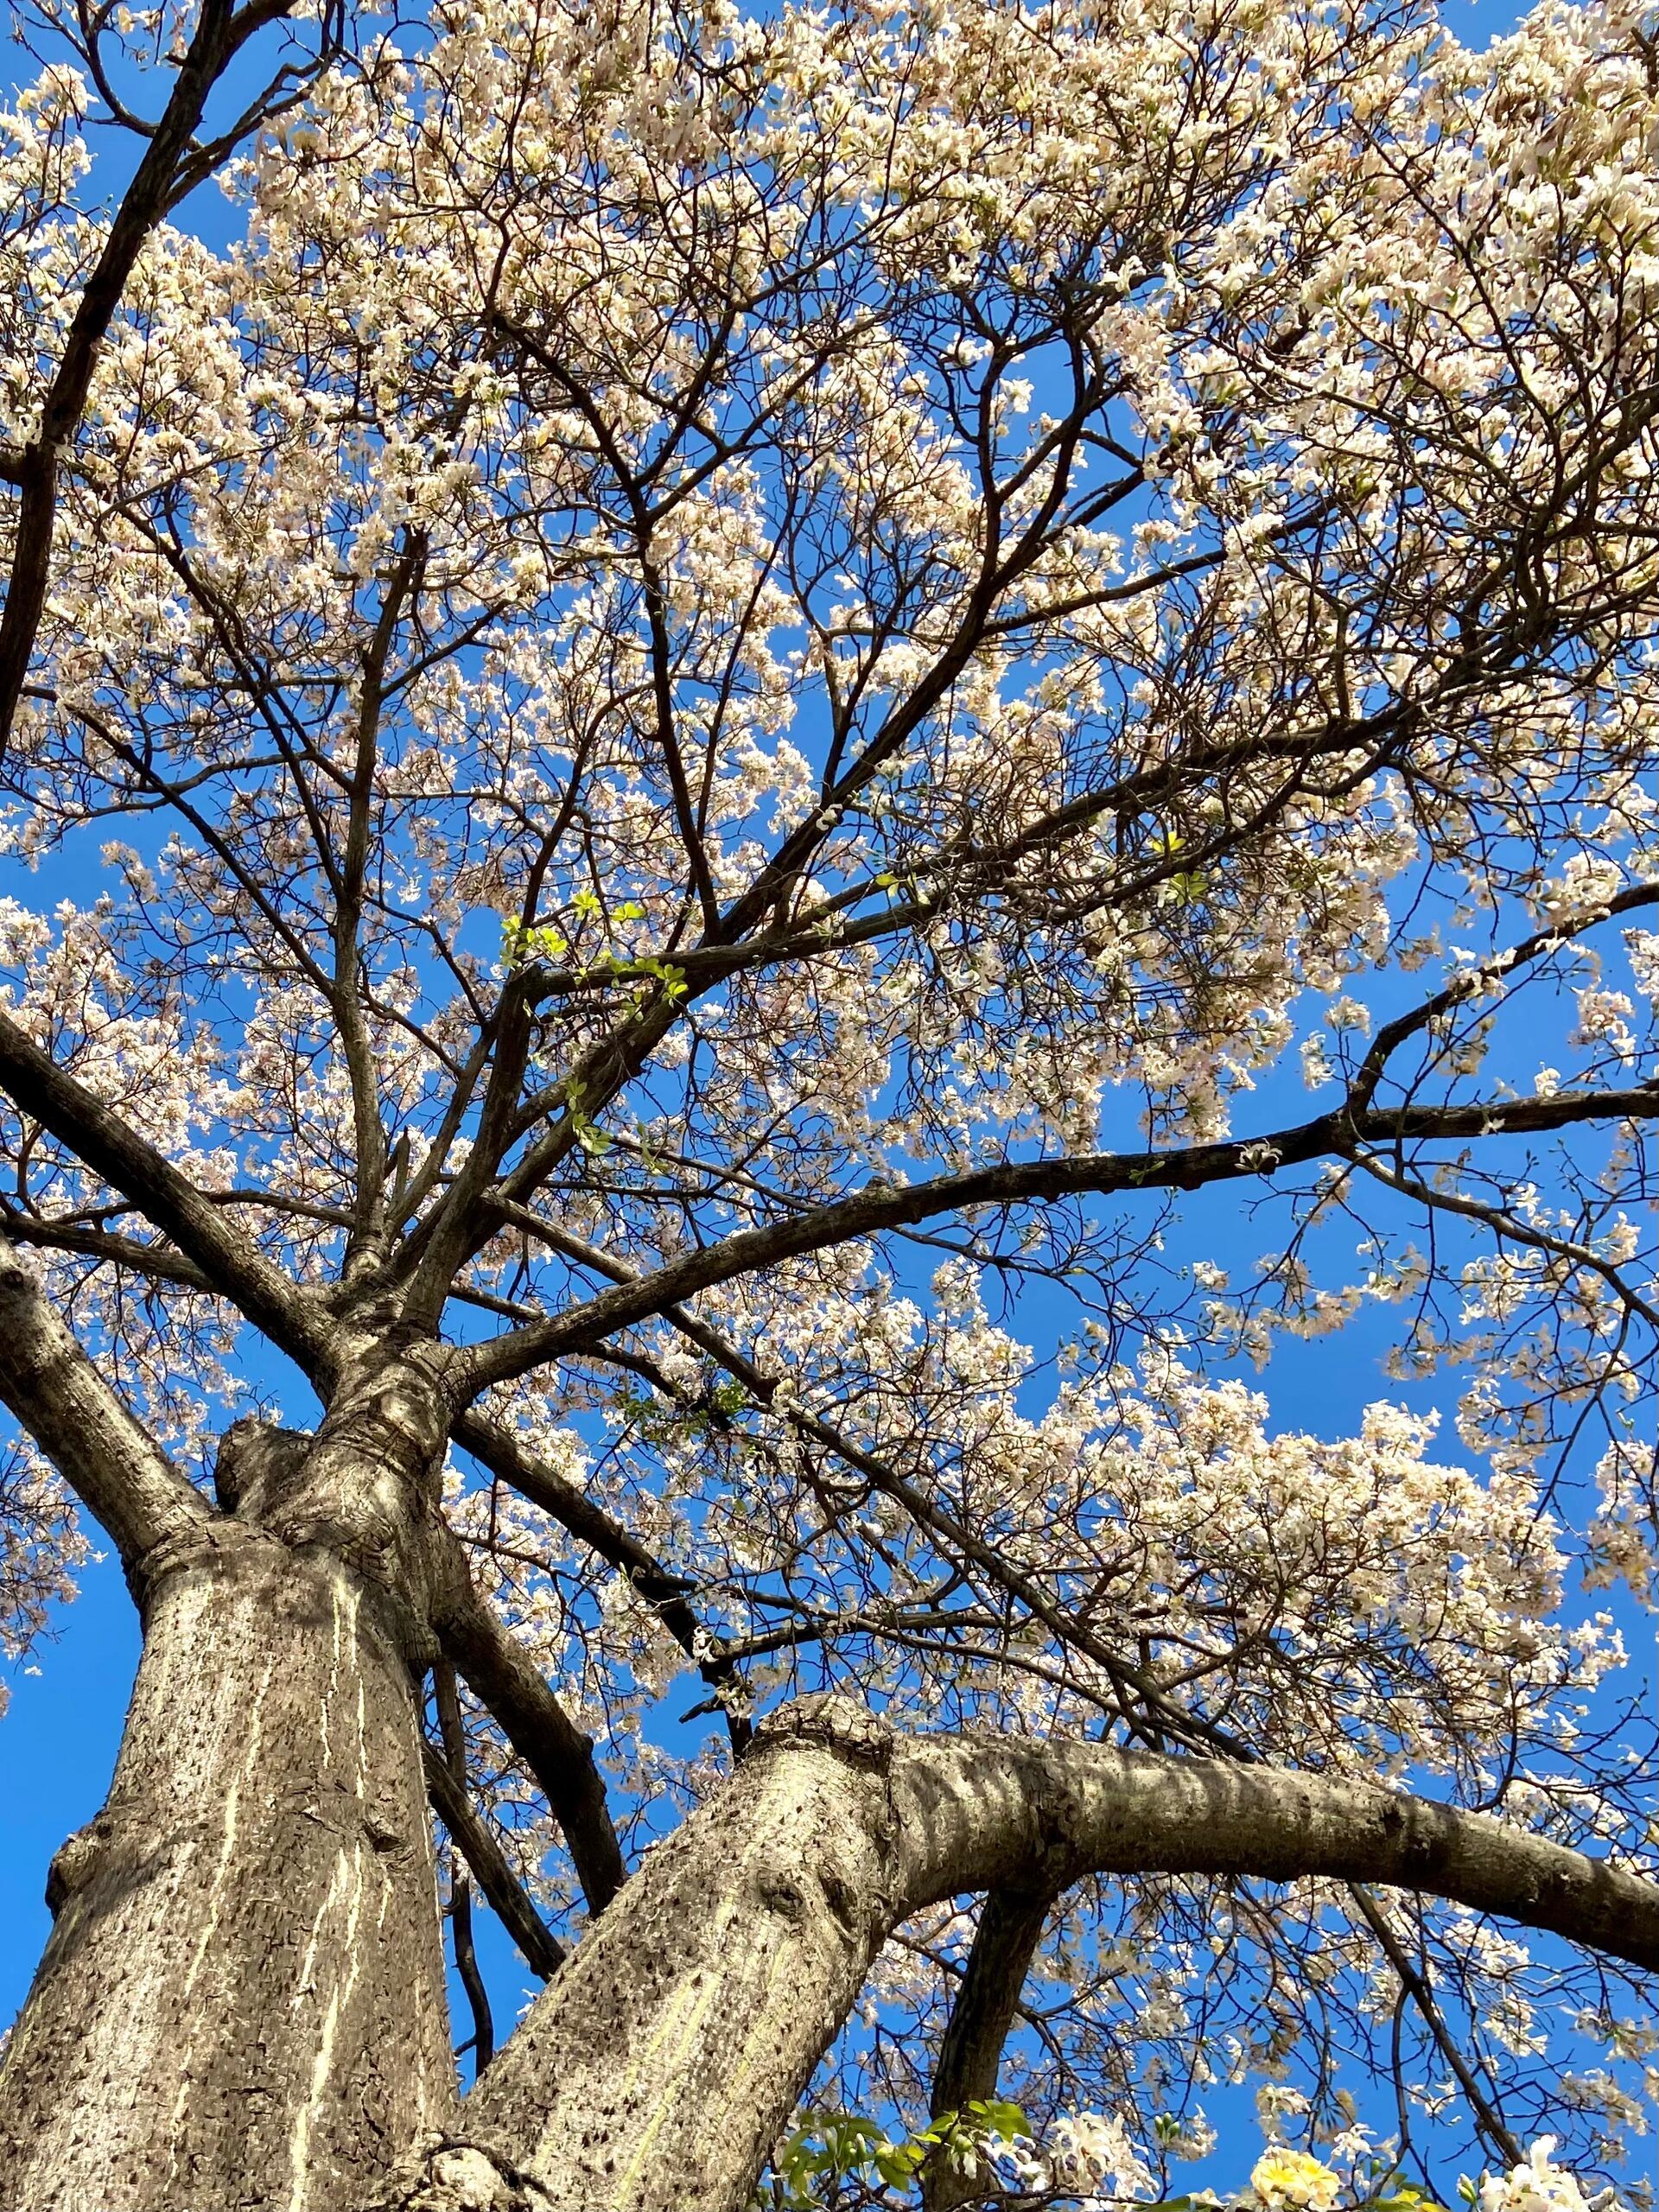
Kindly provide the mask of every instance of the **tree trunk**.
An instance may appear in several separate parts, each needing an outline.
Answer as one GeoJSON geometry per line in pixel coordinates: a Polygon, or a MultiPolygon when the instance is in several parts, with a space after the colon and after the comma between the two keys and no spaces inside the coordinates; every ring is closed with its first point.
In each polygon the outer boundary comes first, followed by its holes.
{"type": "MultiPolygon", "coordinates": [[[[467,1629],[458,1548],[439,1541],[435,1499],[440,1394],[417,1352],[365,1363],[342,1382],[315,1439],[234,1430],[220,1454],[219,1514],[93,1389],[85,1362],[37,1315],[34,1353],[0,1330],[0,1394],[56,1409],[40,1417],[116,1527],[145,1616],[145,1649],[109,1802],[54,1863],[54,1931],[0,2072],[0,2204],[16,2212],[741,2212],[766,2155],[894,1925],[944,1897],[989,1889],[1052,1895],[1090,1871],[1393,1883],[1515,1918],[1649,1970],[1659,1966],[1659,1885],[1487,1819],[1346,1779],[1121,1751],[1098,1743],[987,1736],[905,1738],[850,1700],[807,1698],[767,1719],[734,1775],[621,1885],[585,1742],[518,1681],[511,1648],[467,1629]],[[604,1910],[461,2108],[449,2048],[417,1696],[437,1623],[456,1637],[532,1737],[545,1725],[549,1785],[604,1910]]],[[[1014,1986],[1013,1960],[983,2022],[986,2052],[1014,1986]]]]}
{"type": "Polygon", "coordinates": [[[1659,1964],[1659,1885],[1481,1817],[1344,1779],[1121,1751],[1093,1742],[986,1737],[904,1738],[847,1700],[804,1699],[766,1720],[728,1783],[652,1853],[543,1993],[465,2106],[460,2128],[409,2162],[369,2202],[370,2212],[741,2212],[820,2054],[849,2014],[881,1941],[907,1915],[949,1896],[993,1887],[1053,1894],[1091,1869],[1123,1874],[1239,1872],[1396,1883],[1518,1918],[1648,1967],[1659,1964]]]}
{"type": "Polygon", "coordinates": [[[146,1562],[144,1649],[114,1779],[103,1812],[58,1853],[48,1887],[56,1923],[0,2071],[0,2195],[8,2212],[340,2211],[365,2201],[389,2164],[455,2111],[415,1679],[396,1611],[385,1593],[322,1545],[289,1545],[245,1521],[223,1517],[174,1538],[146,1562]]]}
{"type": "Polygon", "coordinates": [[[777,1719],[721,1792],[653,1851],[543,1992],[465,2104],[459,2139],[435,2146],[372,2200],[374,2212],[742,2212],[766,2158],[821,2056],[846,2018],[895,1915],[889,1872],[893,1847],[887,1772],[892,1736],[883,1725],[840,1700],[804,1700],[777,1719]]]}

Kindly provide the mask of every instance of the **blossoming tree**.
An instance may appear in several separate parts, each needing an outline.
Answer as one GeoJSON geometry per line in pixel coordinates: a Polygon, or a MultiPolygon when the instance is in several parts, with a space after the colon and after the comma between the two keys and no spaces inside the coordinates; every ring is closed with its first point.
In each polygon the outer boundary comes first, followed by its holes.
{"type": "MultiPolygon", "coordinates": [[[[17,1437],[1,1497],[13,1643],[74,1572],[79,1504],[121,1558],[145,1637],[108,1802],[54,1862],[54,1931],[0,2072],[0,2197],[11,2212],[395,2206],[730,2212],[803,2175],[801,2099],[909,2116],[869,2152],[868,2188],[958,2202],[1158,2187],[1206,2083],[1259,2082],[1277,2128],[1357,2156],[1351,2083],[1393,2069],[1402,2135],[1455,2108],[1506,2170],[1494,2204],[1583,2202],[1529,2137],[1547,2124],[1586,2171],[1628,2124],[1659,1927],[1639,1719],[1621,1641],[1653,1563],[1652,908],[1659,906],[1659,44],[1635,5],[1551,6],[1478,55],[1414,0],[439,0],[420,21],[224,0],[134,9],[48,4],[29,22],[41,65],[1,124],[3,834],[0,1384],[17,1437]],[[1276,1426],[1236,1365],[1393,1301],[1397,1376],[1454,1372],[1459,1437],[1357,1386],[1319,1438],[1276,1426]],[[480,1891],[544,1987],[499,2049],[472,1929],[480,1891]],[[92,204],[82,124],[124,130],[142,156],[112,213],[92,204]],[[1179,1247],[1240,1204],[1272,1225],[1254,1271],[1179,1247]],[[446,1917],[477,2079],[460,2095],[446,2006],[446,1917]],[[1563,2004],[1605,2061],[1564,2081],[1547,2040],[1563,2004]],[[235,236],[212,248],[178,210],[217,174],[235,236]],[[1049,2151],[998,2168],[1010,2098],[1049,2151]]],[[[1310,2152],[1262,2164],[1262,2202],[1331,2202],[1310,2152]]]]}

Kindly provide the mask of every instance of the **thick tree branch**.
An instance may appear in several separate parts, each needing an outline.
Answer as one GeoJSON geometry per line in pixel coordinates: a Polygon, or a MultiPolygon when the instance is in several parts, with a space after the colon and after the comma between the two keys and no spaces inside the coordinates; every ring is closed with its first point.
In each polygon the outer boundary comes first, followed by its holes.
{"type": "Polygon", "coordinates": [[[565,1959],[565,1950],[547,1928],[517,1879],[489,1827],[473,1808],[464,1789],[452,1773],[446,1756],[429,1742],[423,1748],[425,1775],[433,1807],[478,1881],[479,1886],[533,1973],[544,1981],[550,1979],[565,1959]]]}
{"type": "Polygon", "coordinates": [[[1659,1970],[1659,1884],[1479,1815],[1348,1779],[1332,1780],[1278,1768],[1123,1751],[1099,1744],[964,1736],[899,1742],[891,1774],[905,1867],[900,1885],[912,1909],[963,1891],[1030,1879],[1042,1867],[1067,1881],[1088,1872],[1249,1875],[1274,1882],[1322,1878],[1416,1890],[1550,1932],[1650,1970],[1659,1970]]]}
{"type": "Polygon", "coordinates": [[[807,1209],[779,1222],[738,1233],[525,1329],[497,1337],[461,1356],[456,1381],[464,1395],[474,1397],[569,1351],[595,1344],[703,1290],[803,1255],[972,1207],[1166,1189],[1187,1190],[1275,1172],[1327,1156],[1347,1157],[1357,1143],[1448,1141],[1489,1135],[1548,1133],[1586,1121],[1659,1118],[1659,1088],[1643,1086],[1626,1090],[1560,1093],[1438,1107],[1404,1105],[1396,1109],[1351,1113],[1346,1107],[1265,1135],[1161,1152],[1076,1155],[1004,1164],[932,1178],[907,1188],[882,1184],[836,1204],[807,1209]]]}
{"type": "Polygon", "coordinates": [[[72,1222],[54,1221],[0,1205],[0,1232],[16,1243],[37,1249],[60,1251],[130,1270],[152,1281],[208,1293],[213,1287],[195,1263],[162,1246],[72,1222]]]}
{"type": "Polygon", "coordinates": [[[701,2212],[741,2212],[770,2145],[891,1929],[923,1906],[979,1888],[1051,1893],[1090,1872],[1374,1882],[1415,1890],[1560,1936],[1649,1969],[1659,1968],[1659,1883],[1473,1815],[1349,1780],[1113,1749],[1096,1743],[971,1736],[903,1738],[848,1700],[804,1699],[772,1719],[733,1780],[656,1851],[535,2005],[469,2106],[470,2119],[548,2188],[550,2206],[636,2212],[695,2203],[701,2212]],[[609,2116],[599,2139],[590,2126],[596,2109],[609,2116]]]}
{"type": "Polygon", "coordinates": [[[447,1654],[500,1726],[536,1778],[564,1835],[591,1913],[600,1914],[621,1886],[626,1872],[588,1738],[575,1727],[532,1662],[473,1589],[458,1543],[447,1535],[441,1540],[433,1626],[447,1654]]]}
{"type": "MultiPolygon", "coordinates": [[[[1192,1188],[1230,1176],[1263,1172],[1255,1153],[1272,1153],[1281,1165],[1344,1147],[1328,1133],[1338,1128],[1348,1146],[1366,1136],[1395,1143],[1403,1134],[1453,1136],[1491,1133],[1499,1126],[1484,1108],[1376,1110],[1374,1097],[1391,1053],[1484,987],[1568,944],[1598,924],[1659,902],[1659,886],[1637,883],[1599,908],[1521,940],[1400,1015],[1378,1033],[1341,1108],[1317,1121],[1263,1137],[1180,1152],[1118,1156],[1119,1179],[1043,1185],[1038,1162],[1033,1186],[995,1196],[1032,1198],[1123,1188],[1192,1188]],[[1435,1116],[1440,1126],[1404,1129],[1404,1117],[1435,1116]]],[[[806,958],[918,925],[933,915],[939,901],[922,895],[843,925],[837,918],[854,890],[830,901],[804,926],[733,943],[671,950],[689,986],[688,1005],[740,968],[806,958]]],[[[591,1118],[638,1073],[677,1018],[676,1005],[665,1000],[648,1007],[588,1054],[571,1081],[591,1118]]],[[[998,856],[968,849],[954,855],[958,865],[979,871],[1115,810],[1145,804],[1173,772],[1165,766],[1090,792],[1052,812],[998,856]]],[[[575,1116],[567,1111],[493,1190],[483,1192],[466,1211],[483,1217],[472,1224],[467,1249],[476,1250],[486,1236],[491,1215],[512,1216],[575,1143],[575,1116]]],[[[1307,747],[1346,751],[1366,733],[1397,736],[1394,709],[1363,725],[1342,723],[1319,741],[1287,738],[1214,749],[1199,765],[1237,765],[1243,758],[1304,757],[1307,747]]],[[[595,984],[591,975],[537,964],[519,978],[526,1004],[595,984]]],[[[1171,855],[1143,874],[1131,888],[1144,896],[1181,868],[1216,861],[1232,832],[1215,846],[1171,855]]],[[[413,1233],[398,1258],[399,1271],[412,1272],[441,1220],[449,1220],[456,1193],[413,1233]]],[[[942,1179],[906,1192],[938,1190],[938,1212],[982,1201],[970,1195],[950,1197],[942,1179]]],[[[816,1249],[870,1230],[828,1227],[816,1249]]],[[[1634,1091],[1611,1096],[1640,1101],[1640,1112],[1651,1113],[1656,1101],[1634,1091]]],[[[1594,1109],[1537,1125],[1552,1128],[1594,1116],[1594,1109]]],[[[1522,1101],[1509,1101],[1506,1128],[1526,1126],[1512,1112],[1522,1101]]],[[[556,1331],[569,1317],[561,1316],[543,1325],[556,1331]]],[[[911,1226],[925,1213],[906,1217],[898,1225],[911,1226]]]]}
{"type": "Polygon", "coordinates": [[[425,532],[406,528],[398,557],[383,593],[381,609],[363,656],[361,691],[357,708],[346,837],[336,866],[340,888],[334,919],[334,959],[330,997],[351,1088],[356,1171],[356,1217],[346,1249],[344,1273],[348,1281],[378,1266],[385,1239],[385,1141],[382,1125],[376,1053],[359,995],[360,940],[372,842],[375,773],[388,664],[400,620],[416,588],[426,550],[425,532]]]}
{"type": "Polygon", "coordinates": [[[144,1560],[164,1541],[202,1524],[213,1516],[209,1506],[105,1382],[48,1301],[35,1274],[10,1246],[0,1242],[0,1396],[108,1533],[130,1575],[142,1580],[144,1560]]]}
{"type": "MultiPolygon", "coordinates": [[[[529,1200],[579,1143],[578,1128],[597,1114],[645,1069],[659,1044],[679,1019],[679,1005],[661,990],[656,998],[624,1020],[582,1056],[556,1089],[565,1107],[493,1188],[471,1196],[464,1215],[454,1187],[409,1231],[388,1270],[395,1280],[409,1280],[423,1268],[434,1242],[454,1225],[457,1243],[442,1270],[431,1269],[430,1280],[445,1282],[465,1259],[476,1254],[494,1232],[503,1199],[510,1205],[529,1200]]],[[[522,1135],[551,1105],[546,1096],[532,1117],[523,1118],[515,1134],[522,1135]]]]}
{"type": "Polygon", "coordinates": [[[326,1363],[332,1329],[326,1318],[283,1272],[240,1235],[221,1210],[128,1125],[127,1122],[52,1059],[7,1012],[0,1008],[0,1085],[21,1113],[31,1116],[147,1216],[200,1270],[209,1287],[228,1300],[314,1378],[326,1363]]]}
{"type": "Polygon", "coordinates": [[[412,1318],[435,1324],[454,1278],[473,1244],[472,1229],[478,1217],[478,1204],[512,1136],[512,1117],[518,1101],[531,1041],[530,1026],[519,976],[507,980],[493,1021],[494,1047],[477,1125],[468,1155],[448,1192],[407,1244],[406,1257],[420,1256],[412,1268],[404,1307],[412,1318]]]}
{"type": "MultiPolygon", "coordinates": [[[[932,2117],[960,2112],[972,2101],[995,2097],[1002,2050],[1017,2012],[1021,1990],[1055,1899],[1046,1889],[1026,1891],[996,1889],[987,1895],[965,1970],[941,2044],[930,2102],[932,2117]]],[[[924,2212],[952,2212],[982,2193],[978,2177],[936,2160],[922,2174],[924,2212]]]]}

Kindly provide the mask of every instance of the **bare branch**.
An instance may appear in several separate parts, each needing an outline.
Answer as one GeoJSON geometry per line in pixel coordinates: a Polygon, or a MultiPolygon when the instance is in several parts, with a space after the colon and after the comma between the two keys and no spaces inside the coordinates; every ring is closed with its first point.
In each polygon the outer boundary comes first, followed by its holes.
{"type": "Polygon", "coordinates": [[[1503,2120],[1448,2028],[1424,1974],[1418,1971],[1380,1906],[1363,1884],[1350,1883],[1347,1891],[1417,2009],[1434,2042],[1464,2091],[1479,2130],[1506,2164],[1513,2167],[1524,2162],[1524,2149],[1503,2120]]]}
{"type": "Polygon", "coordinates": [[[550,1979],[567,1956],[563,1945],[552,1936],[514,1876],[491,1830],[471,1806],[465,1790],[452,1774],[447,1758],[429,1743],[423,1747],[426,1779],[434,1808],[468,1865],[480,1887],[531,1968],[543,1981],[550,1979]]]}
{"type": "MultiPolygon", "coordinates": [[[[962,2112],[970,2101],[992,2099],[995,2094],[1002,2050],[1018,2009],[1021,1990],[1055,1899],[1045,1889],[1030,1892],[998,1889],[988,1892],[941,2045],[930,2102],[932,2117],[962,2112]]],[[[924,2212],[950,2212],[982,2194],[976,2177],[936,2159],[923,2172],[924,2212]]]]}
{"type": "MultiPolygon", "coordinates": [[[[452,1860],[448,1910],[455,1967],[473,2013],[474,2034],[471,2040],[475,2078],[488,2066],[494,2051],[493,2022],[487,1993],[479,1969],[472,1931],[470,1885],[452,1860]]],[[[434,1669],[434,1692],[443,1745],[442,1763],[463,1806],[466,1802],[466,1751],[454,1670],[448,1660],[440,1659],[434,1669]]],[[[432,1763],[429,1746],[423,1749],[429,1772],[432,1763]]]]}
{"type": "Polygon", "coordinates": [[[0,1205],[0,1230],[16,1243],[82,1256],[130,1270],[150,1281],[207,1292],[212,1287],[196,1264],[162,1246],[78,1224],[39,1217],[8,1205],[0,1205]]]}

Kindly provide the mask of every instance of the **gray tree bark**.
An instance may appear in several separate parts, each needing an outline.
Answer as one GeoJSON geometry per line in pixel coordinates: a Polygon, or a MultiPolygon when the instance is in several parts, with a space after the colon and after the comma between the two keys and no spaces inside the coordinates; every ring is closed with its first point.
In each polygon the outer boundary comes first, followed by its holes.
{"type": "Polygon", "coordinates": [[[341,1372],[329,1414],[314,1439],[240,1423],[223,1440],[216,1474],[219,1510],[173,1466],[93,1369],[15,1255],[0,1255],[0,1393],[50,1452],[116,1541],[143,1620],[143,1650],[115,1774],[104,1809],[57,1853],[48,1889],[55,1923],[0,2069],[0,2202],[8,2212],[229,2212],[232,2207],[337,2212],[363,2201],[396,2154],[456,2113],[420,1723],[421,1679],[433,1653],[424,1594],[444,1414],[422,1359],[370,1353],[341,1372]]]}
{"type": "Polygon", "coordinates": [[[452,2118],[455,2102],[422,1753],[409,1655],[382,1593],[336,1557],[230,1520],[194,1531],[151,1569],[143,1657],[112,1787],[102,1812],[57,1853],[48,1895],[56,1920],[0,2072],[0,2202],[29,2212],[147,2212],[147,2208],[338,2207],[366,2196],[394,2150],[452,2118]]]}
{"type": "Polygon", "coordinates": [[[888,1932],[911,1914],[944,1897],[995,1886],[1057,1891],[1089,1872],[1317,1877],[1401,1884],[1521,1918],[1649,1967],[1659,1967],[1659,1886],[1490,1821],[1375,1789],[1279,1770],[1118,1751],[1096,1744],[968,1737],[905,1739],[848,1701],[802,1700],[766,1726],[730,1784],[655,1852],[543,1993],[466,2106],[463,2134],[429,2147],[373,2203],[384,2212],[741,2212],[765,2158],[888,1932]]]}
{"type": "MultiPolygon", "coordinates": [[[[1659,1967],[1659,1885],[1485,1820],[1383,1790],[1260,1767],[1000,1737],[901,1738],[850,1701],[804,1700],[769,1721],[728,1782],[626,1881],[588,1747],[512,1639],[483,1614],[436,1513],[437,1469],[452,1405],[438,1347],[353,1344],[330,1365],[328,1410],[315,1438],[239,1427],[220,1449],[217,1508],[175,1468],[87,1362],[24,1269],[0,1252],[0,1389],[116,1539],[144,1618],[143,1656],[109,1801],[54,1864],[54,1930],[0,2070],[0,2206],[11,2212],[737,2212],[889,1932],[915,1910],[967,1891],[1050,1897],[1089,1871],[1395,1884],[1507,1916],[1648,1968],[1659,1967]],[[420,1720],[423,1676],[442,1643],[519,1742],[559,1812],[596,1917],[472,2094],[459,2100],[450,2050],[420,1720]]],[[[1012,1965],[992,1993],[974,2081],[1017,1993],[1012,1965]]]]}
{"type": "MultiPolygon", "coordinates": [[[[1054,1901],[1049,1891],[1026,1892],[993,1888],[985,1899],[964,1974],[941,2043],[930,2102],[931,2118],[962,2113],[971,2101],[995,2096],[1003,2048],[1018,2008],[1021,1992],[1054,1901]]],[[[951,2212],[982,2193],[981,2172],[935,2158],[921,2174],[924,2212],[951,2212]]]]}

